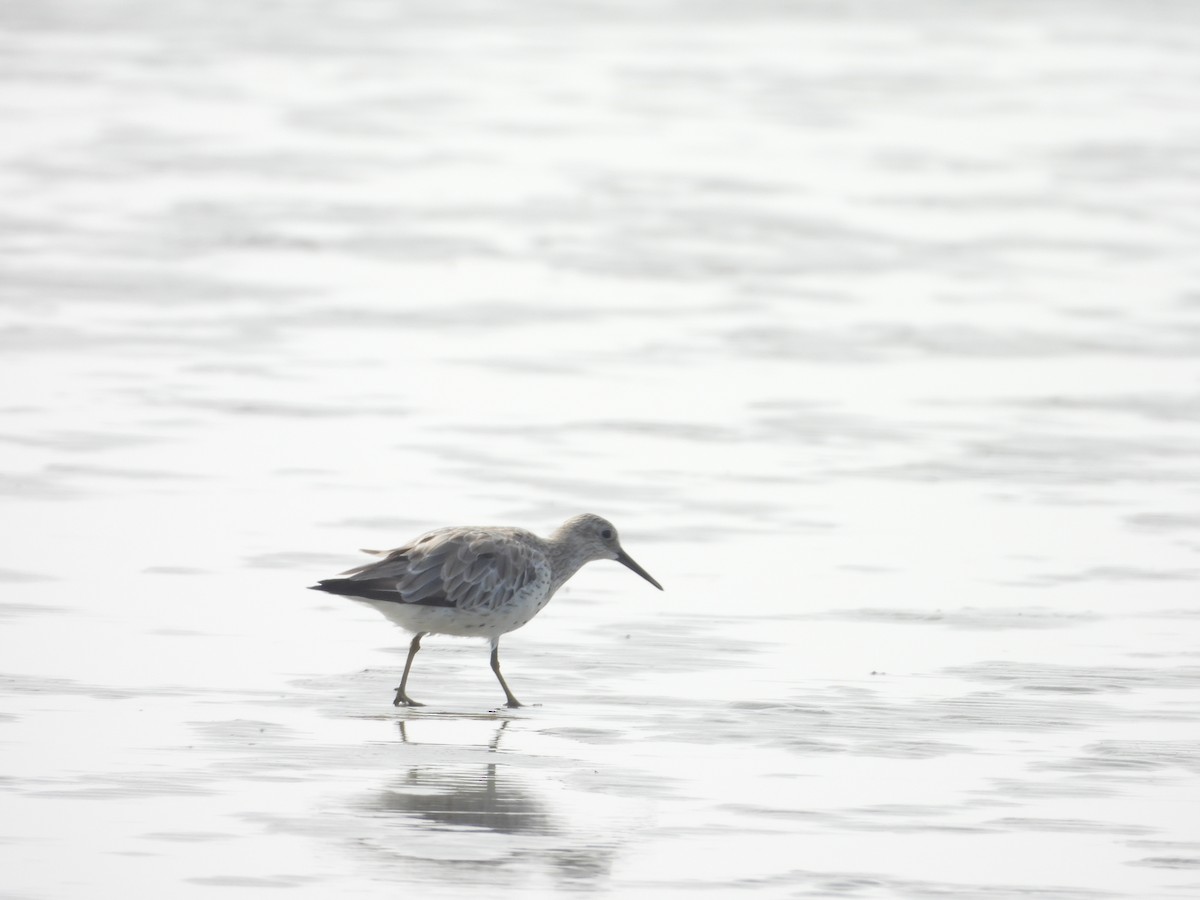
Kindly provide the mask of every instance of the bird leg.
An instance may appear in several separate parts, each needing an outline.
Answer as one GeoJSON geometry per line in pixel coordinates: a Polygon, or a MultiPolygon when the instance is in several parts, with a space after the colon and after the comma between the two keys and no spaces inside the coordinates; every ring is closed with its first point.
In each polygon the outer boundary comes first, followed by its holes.
{"type": "Polygon", "coordinates": [[[425,633],[417,633],[412,640],[400,684],[396,691],[393,706],[423,706],[423,704],[413,700],[406,694],[406,685],[415,655],[420,650],[420,641],[425,633]]]}
{"type": "Polygon", "coordinates": [[[507,702],[506,706],[510,708],[520,708],[522,705],[513,694],[501,673],[498,655],[498,638],[492,641],[492,647],[490,661],[492,669],[506,695],[507,702]]]}

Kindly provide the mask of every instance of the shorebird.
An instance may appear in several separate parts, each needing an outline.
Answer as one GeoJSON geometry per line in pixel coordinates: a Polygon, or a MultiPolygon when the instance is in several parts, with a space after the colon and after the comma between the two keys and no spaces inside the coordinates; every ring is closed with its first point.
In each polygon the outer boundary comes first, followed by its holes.
{"type": "Polygon", "coordinates": [[[407,695],[406,684],[422,637],[431,634],[487,637],[491,647],[490,663],[511,708],[521,707],[501,673],[498,654],[500,636],[523,626],[542,610],[560,587],[588,562],[605,559],[619,561],[662,591],[662,586],[621,548],[615,526],[597,515],[583,514],[568,519],[547,539],[520,528],[463,526],[435,529],[400,547],[386,551],[363,551],[383,559],[342,572],[342,577],[323,580],[310,588],[341,595],[370,604],[395,624],[414,633],[393,706],[423,706],[407,695]]]}

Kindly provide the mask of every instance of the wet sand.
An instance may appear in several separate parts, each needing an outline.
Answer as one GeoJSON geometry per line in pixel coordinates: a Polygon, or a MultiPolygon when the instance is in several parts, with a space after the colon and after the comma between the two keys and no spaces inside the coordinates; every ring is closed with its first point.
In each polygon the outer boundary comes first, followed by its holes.
{"type": "Polygon", "coordinates": [[[476,6],[282,3],[216,11],[205,5],[107,1],[9,8],[0,14],[0,186],[0,843],[0,896],[7,900],[128,895],[534,897],[582,893],[627,897],[1190,898],[1200,894],[1200,605],[1200,295],[1197,290],[1200,21],[1187,3],[910,4],[782,5],[476,6]],[[503,641],[505,677],[529,708],[504,711],[482,642],[428,638],[408,687],[427,708],[392,708],[408,639],[370,609],[303,588],[359,561],[354,548],[393,544],[439,524],[519,524],[542,532],[584,509],[612,517],[628,550],[668,589],[661,595],[618,565],[587,566],[535,621],[503,641]]]}

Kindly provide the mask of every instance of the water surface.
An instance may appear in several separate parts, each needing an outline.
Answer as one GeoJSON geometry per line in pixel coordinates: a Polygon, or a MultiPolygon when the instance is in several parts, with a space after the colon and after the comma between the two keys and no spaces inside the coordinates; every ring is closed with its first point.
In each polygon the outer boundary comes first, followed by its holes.
{"type": "Polygon", "coordinates": [[[1188,3],[851,3],[427,4],[284,2],[235,7],[105,0],[0,10],[0,528],[0,895],[22,899],[141,895],[488,896],[764,897],[1187,898],[1200,894],[1200,614],[1194,585],[1200,572],[1200,167],[1200,19],[1188,3]],[[429,638],[409,686],[425,709],[390,707],[408,639],[368,609],[302,588],[358,561],[357,553],[445,523],[515,523],[543,532],[583,509],[611,516],[631,553],[668,588],[661,595],[616,565],[588,566],[536,621],[503,641],[506,677],[528,708],[504,711],[481,644],[429,638]]]}

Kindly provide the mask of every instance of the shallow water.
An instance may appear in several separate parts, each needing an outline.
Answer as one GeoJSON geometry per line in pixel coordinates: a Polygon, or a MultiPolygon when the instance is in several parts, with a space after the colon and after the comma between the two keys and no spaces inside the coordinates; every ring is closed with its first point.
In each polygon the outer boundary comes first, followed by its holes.
{"type": "Polygon", "coordinates": [[[105,0],[0,9],[0,412],[0,894],[7,899],[147,895],[429,896],[628,896],[1188,898],[1200,895],[1200,512],[1200,113],[1200,18],[1189,3],[807,3],[471,4],[275,2],[215,11],[210,4],[105,0]],[[582,509],[612,516],[632,554],[668,588],[662,595],[616,565],[588,566],[537,620],[502,643],[506,677],[529,708],[504,711],[481,644],[430,637],[409,686],[427,708],[390,707],[408,639],[369,609],[302,588],[356,562],[355,547],[389,545],[437,524],[487,522],[547,529],[582,509]]]}

